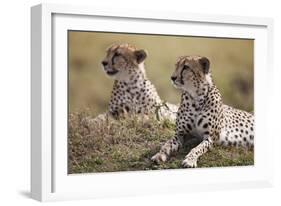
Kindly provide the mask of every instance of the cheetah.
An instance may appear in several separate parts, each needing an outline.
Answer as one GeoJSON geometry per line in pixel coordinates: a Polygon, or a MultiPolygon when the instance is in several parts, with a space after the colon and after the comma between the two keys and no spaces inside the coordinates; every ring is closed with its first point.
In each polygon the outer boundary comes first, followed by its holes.
{"type": "Polygon", "coordinates": [[[159,152],[150,159],[156,163],[165,162],[174,153],[175,153],[184,145],[193,140],[197,140],[197,146],[191,149],[182,162],[182,167],[197,167],[197,162],[198,158],[209,150],[214,145],[233,146],[237,147],[241,146],[247,149],[252,149],[254,145],[254,116],[246,111],[239,110],[227,105],[223,104],[221,95],[219,91],[212,80],[210,68],[210,62],[207,57],[195,56],[181,56],[176,63],[176,68],[171,77],[172,84],[178,89],[182,90],[181,101],[176,120],[176,129],[174,137],[166,142],[161,148],[159,152]]]}
{"type": "Polygon", "coordinates": [[[109,115],[116,119],[124,114],[143,114],[145,115],[159,113],[159,119],[169,119],[175,123],[178,106],[168,103],[163,103],[158,94],[155,87],[148,79],[146,75],[144,61],[148,54],[142,49],[138,50],[133,46],[124,42],[123,44],[114,44],[107,49],[106,56],[102,61],[102,65],[105,72],[108,76],[115,79],[109,103],[109,115]]]}

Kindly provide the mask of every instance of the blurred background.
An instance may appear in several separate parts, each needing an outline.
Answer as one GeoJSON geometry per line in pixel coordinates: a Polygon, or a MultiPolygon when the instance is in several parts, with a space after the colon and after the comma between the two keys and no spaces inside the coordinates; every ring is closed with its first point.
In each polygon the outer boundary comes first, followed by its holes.
{"type": "Polygon", "coordinates": [[[155,86],[161,98],[172,103],[179,103],[180,97],[180,92],[174,88],[170,82],[170,77],[175,68],[175,63],[178,56],[185,55],[197,55],[206,56],[211,61],[211,69],[214,81],[221,92],[223,99],[225,103],[234,107],[248,111],[254,111],[253,107],[254,65],[253,61],[254,49],[254,41],[242,39],[209,38],[178,36],[146,35],[92,32],[69,31],[69,37],[68,41],[69,51],[69,108],[70,112],[76,112],[84,110],[88,108],[95,114],[106,112],[114,80],[106,76],[102,69],[101,62],[105,55],[106,48],[115,43],[129,43],[133,45],[138,49],[146,49],[148,56],[145,62],[147,75],[150,80],[155,86]]]}

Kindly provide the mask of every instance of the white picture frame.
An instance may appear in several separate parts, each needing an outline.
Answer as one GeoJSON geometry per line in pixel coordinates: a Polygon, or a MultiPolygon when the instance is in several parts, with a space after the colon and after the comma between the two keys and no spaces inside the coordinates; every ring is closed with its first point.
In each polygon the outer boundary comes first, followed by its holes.
{"type": "Polygon", "coordinates": [[[244,17],[182,13],[164,13],[148,11],[116,10],[108,8],[98,8],[71,6],[51,4],[41,4],[31,8],[31,45],[32,53],[31,65],[32,77],[31,92],[32,96],[31,103],[32,114],[31,119],[32,126],[31,131],[31,197],[37,200],[42,201],[77,199],[120,196],[124,195],[149,194],[196,191],[207,191],[215,189],[235,189],[249,187],[269,187],[273,185],[273,134],[269,126],[267,108],[270,108],[271,100],[270,92],[272,85],[270,78],[273,74],[272,57],[273,47],[273,20],[268,18],[244,17]],[[67,51],[66,33],[68,29],[85,30],[167,34],[239,38],[255,38],[254,62],[255,68],[255,166],[239,167],[169,170],[130,172],[101,173],[77,175],[67,175],[67,138],[66,134],[67,98],[67,51]],[[264,94],[268,94],[268,98],[263,98],[264,94]],[[167,30],[167,26],[174,29],[167,30]],[[266,141],[261,140],[265,137],[266,141]],[[266,81],[267,87],[264,87],[266,81]]]}

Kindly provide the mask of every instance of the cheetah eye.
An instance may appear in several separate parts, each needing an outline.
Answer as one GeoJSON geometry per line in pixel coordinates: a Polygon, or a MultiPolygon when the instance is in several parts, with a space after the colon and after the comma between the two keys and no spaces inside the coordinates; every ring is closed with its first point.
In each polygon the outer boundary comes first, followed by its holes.
{"type": "Polygon", "coordinates": [[[115,53],[114,56],[115,57],[121,56],[121,54],[119,53],[115,53]]]}
{"type": "Polygon", "coordinates": [[[112,58],[112,63],[113,65],[116,61],[116,58],[123,56],[121,54],[116,52],[116,54],[115,52],[112,58]]]}
{"type": "Polygon", "coordinates": [[[191,68],[187,65],[184,65],[183,68],[183,70],[187,70],[191,68]]]}

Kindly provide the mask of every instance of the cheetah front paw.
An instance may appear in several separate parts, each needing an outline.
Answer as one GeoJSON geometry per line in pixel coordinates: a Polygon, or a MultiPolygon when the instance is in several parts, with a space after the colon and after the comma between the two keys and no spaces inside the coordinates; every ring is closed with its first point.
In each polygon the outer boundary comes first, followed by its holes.
{"type": "Polygon", "coordinates": [[[188,168],[193,168],[197,167],[197,160],[191,157],[187,157],[183,160],[182,165],[183,167],[188,168]]]}
{"type": "Polygon", "coordinates": [[[167,155],[166,154],[162,152],[158,152],[158,153],[154,155],[151,159],[152,161],[158,164],[160,164],[162,162],[166,162],[167,160],[167,155]]]}

